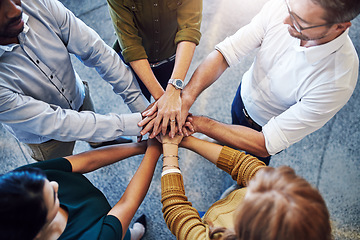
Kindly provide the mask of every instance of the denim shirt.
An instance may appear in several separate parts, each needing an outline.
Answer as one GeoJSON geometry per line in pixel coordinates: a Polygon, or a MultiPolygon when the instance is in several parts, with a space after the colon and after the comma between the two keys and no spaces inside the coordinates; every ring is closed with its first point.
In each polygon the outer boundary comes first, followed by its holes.
{"type": "Polygon", "coordinates": [[[22,0],[24,27],[23,31],[18,37],[20,44],[0,45],[0,122],[21,141],[27,143],[40,143],[52,139],[63,141],[83,140],[88,141],[102,141],[114,139],[121,135],[138,135],[141,129],[135,124],[142,119],[139,113],[122,115],[114,114],[102,115],[91,112],[77,112],[83,103],[84,95],[84,86],[72,66],[70,54],[74,54],[87,66],[95,68],[102,78],[111,84],[115,93],[119,94],[132,112],[139,112],[144,110],[148,103],[141,93],[132,73],[123,63],[116,53],[102,41],[98,34],[77,18],[59,2],[54,0],[22,0]]]}

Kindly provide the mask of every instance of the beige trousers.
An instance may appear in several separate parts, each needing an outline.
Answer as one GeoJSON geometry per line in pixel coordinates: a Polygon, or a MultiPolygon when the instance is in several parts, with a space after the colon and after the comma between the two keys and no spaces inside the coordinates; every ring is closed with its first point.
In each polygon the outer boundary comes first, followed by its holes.
{"type": "MultiPolygon", "coordinates": [[[[41,161],[68,156],[73,154],[73,150],[75,145],[75,141],[69,142],[64,142],[52,139],[46,142],[38,144],[26,144],[29,148],[29,153],[32,158],[37,161],[41,161]]],[[[90,96],[89,88],[88,83],[84,81],[85,91],[85,96],[83,104],[79,110],[80,111],[86,110],[95,112],[94,105],[90,96]]]]}

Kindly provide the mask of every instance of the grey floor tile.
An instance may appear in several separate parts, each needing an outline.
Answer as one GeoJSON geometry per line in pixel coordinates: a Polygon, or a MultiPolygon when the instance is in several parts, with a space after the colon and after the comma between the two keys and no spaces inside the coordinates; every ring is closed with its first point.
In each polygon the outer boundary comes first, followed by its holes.
{"type": "MultiPolygon", "coordinates": [[[[271,166],[290,165],[299,174],[320,190],[326,201],[334,224],[335,239],[360,239],[360,205],[358,200],[360,196],[359,159],[360,136],[359,109],[359,87],[357,87],[354,94],[347,105],[329,122],[322,128],[272,158],[271,166]]],[[[224,0],[222,1],[204,0],[204,12],[201,30],[203,35],[200,43],[196,50],[186,81],[190,78],[192,74],[201,61],[213,50],[215,45],[250,21],[251,18],[267,0],[241,1],[224,0]]],[[[179,153],[181,158],[180,166],[183,172],[187,196],[198,210],[205,211],[221,194],[232,182],[229,177],[208,162],[204,159],[191,152],[181,149],[179,153]]],[[[244,58],[242,63],[235,68],[228,69],[219,80],[199,97],[191,109],[192,113],[207,115],[226,123],[231,123],[230,106],[243,73],[249,68],[254,54],[244,58]]],[[[142,156],[136,156],[110,166],[105,167],[87,175],[91,181],[103,191],[113,206],[120,198],[141,160],[142,156]]],[[[107,44],[111,45],[115,39],[114,31],[107,8],[106,1],[88,0],[76,1],[60,0],[88,25],[98,32],[107,44]]],[[[104,114],[112,112],[121,113],[130,112],[125,105],[120,97],[115,95],[109,85],[103,81],[94,69],[87,68],[77,59],[73,58],[75,68],[81,77],[89,82],[91,93],[97,112],[104,114]]],[[[160,198],[160,183],[161,167],[158,163],[149,192],[135,217],[145,212],[149,218],[148,229],[144,239],[175,239],[167,228],[162,217],[160,198]]],[[[1,126],[0,131],[1,173],[32,161],[24,148],[1,126]]],[[[354,20],[350,33],[357,51],[360,52],[360,17],[354,20]]],[[[89,145],[84,142],[77,142],[75,152],[82,152],[90,149],[89,145]]]]}

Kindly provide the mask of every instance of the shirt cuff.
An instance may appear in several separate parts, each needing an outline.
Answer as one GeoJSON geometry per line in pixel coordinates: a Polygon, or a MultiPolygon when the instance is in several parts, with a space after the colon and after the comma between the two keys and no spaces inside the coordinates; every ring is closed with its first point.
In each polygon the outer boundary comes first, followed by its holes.
{"type": "Polygon", "coordinates": [[[142,127],[140,127],[137,125],[142,119],[141,113],[135,113],[131,114],[123,114],[121,115],[123,119],[124,124],[124,128],[123,135],[126,136],[140,136],[140,132],[142,129],[142,127]]]}
{"type": "Polygon", "coordinates": [[[201,32],[199,31],[200,30],[187,28],[182,30],[178,31],[175,38],[175,44],[177,44],[182,41],[187,41],[195,43],[197,45],[199,44],[201,37],[201,32]]]}
{"type": "Polygon", "coordinates": [[[216,164],[218,168],[219,168],[228,173],[231,174],[231,172],[234,167],[234,160],[238,154],[238,151],[226,146],[224,146],[221,151],[216,164]]]}
{"type": "Polygon", "coordinates": [[[185,194],[185,191],[183,183],[182,175],[178,173],[170,173],[161,177],[161,181],[162,195],[163,196],[170,193],[176,193],[185,194]]]}
{"type": "Polygon", "coordinates": [[[136,46],[133,46],[122,48],[122,54],[126,63],[142,59],[147,59],[148,57],[145,50],[143,46],[139,45],[134,45],[136,46]]]}
{"type": "Polygon", "coordinates": [[[290,144],[286,137],[278,125],[275,118],[273,116],[265,126],[263,126],[262,131],[264,135],[265,139],[265,143],[267,151],[270,155],[273,155],[289,147],[291,145],[290,144]]]}

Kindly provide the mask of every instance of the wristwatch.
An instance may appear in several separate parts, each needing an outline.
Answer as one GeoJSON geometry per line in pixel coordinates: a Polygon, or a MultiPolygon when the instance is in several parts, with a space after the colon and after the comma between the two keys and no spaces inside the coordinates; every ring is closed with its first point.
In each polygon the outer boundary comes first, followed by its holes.
{"type": "Polygon", "coordinates": [[[179,79],[169,79],[168,84],[172,84],[176,89],[182,89],[184,88],[184,84],[183,80],[179,79]]]}

